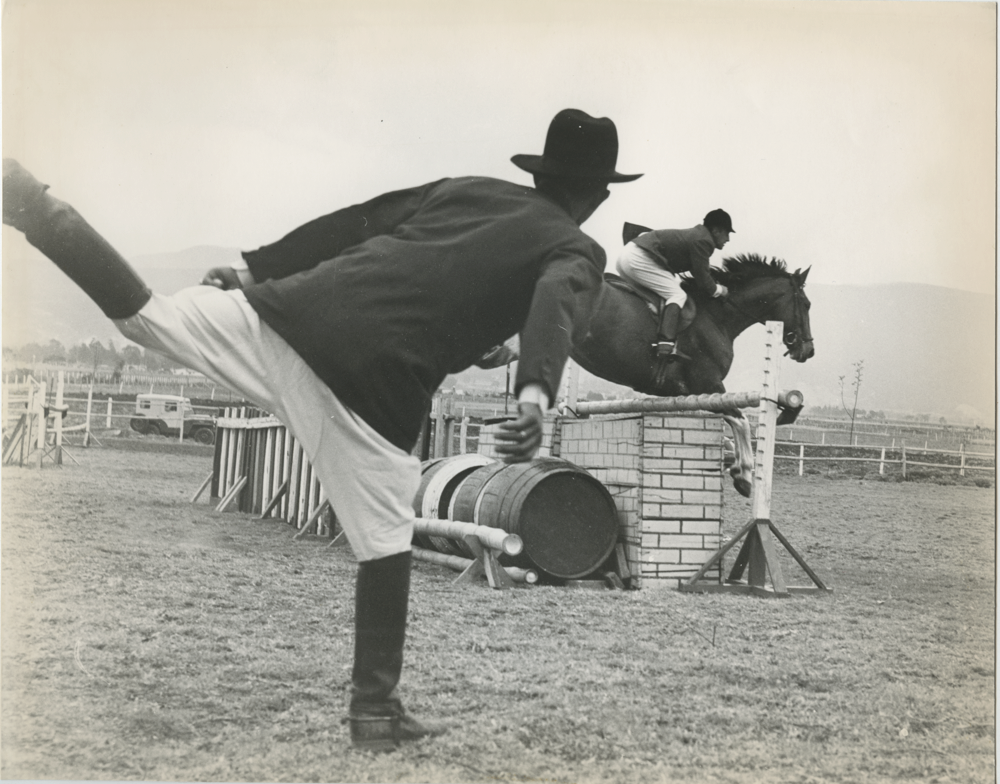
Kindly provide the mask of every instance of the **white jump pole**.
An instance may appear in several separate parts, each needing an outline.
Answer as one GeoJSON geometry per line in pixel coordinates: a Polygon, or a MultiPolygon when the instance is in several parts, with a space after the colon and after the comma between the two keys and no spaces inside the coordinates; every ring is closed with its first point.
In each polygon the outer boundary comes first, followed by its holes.
{"type": "MultiPolygon", "coordinates": [[[[581,415],[627,413],[648,413],[694,411],[725,412],[735,408],[750,408],[759,407],[766,396],[773,394],[769,391],[766,395],[761,391],[754,392],[732,392],[661,398],[657,397],[621,400],[579,402],[574,410],[581,415]]],[[[794,390],[778,392],[775,398],[776,406],[796,408],[802,406],[804,398],[801,392],[794,390]]]]}
{"type": "Polygon", "coordinates": [[[763,384],[759,394],[759,407],[757,435],[757,444],[755,452],[752,504],[752,517],[759,520],[770,520],[770,509],[779,397],[777,390],[779,375],[779,365],[775,356],[775,343],[780,344],[783,327],[782,322],[767,322],[767,335],[765,346],[763,384]]]}
{"type": "Polygon", "coordinates": [[[509,533],[500,529],[463,522],[436,519],[416,518],[414,522],[414,530],[418,533],[457,539],[462,539],[467,536],[474,536],[485,546],[494,550],[498,550],[508,555],[518,555],[523,549],[523,542],[518,535],[509,533]]]}

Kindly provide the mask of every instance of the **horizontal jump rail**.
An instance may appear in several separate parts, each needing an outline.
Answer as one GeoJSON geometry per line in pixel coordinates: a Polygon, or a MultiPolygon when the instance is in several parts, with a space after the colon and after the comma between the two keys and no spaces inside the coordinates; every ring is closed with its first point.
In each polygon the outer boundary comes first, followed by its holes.
{"type": "Polygon", "coordinates": [[[507,555],[513,556],[521,553],[523,549],[523,542],[519,536],[500,529],[463,522],[436,519],[416,518],[414,522],[414,529],[417,533],[456,539],[462,539],[467,536],[475,536],[485,546],[491,549],[501,551],[507,555]]]}
{"type": "Polygon", "coordinates": [[[272,416],[262,416],[253,418],[219,417],[216,422],[217,428],[224,429],[245,430],[269,428],[270,427],[284,427],[283,423],[277,418],[272,416]]]}
{"type": "MultiPolygon", "coordinates": [[[[762,398],[761,392],[735,392],[669,397],[578,402],[574,410],[578,414],[647,413],[688,411],[706,411],[718,413],[724,413],[736,408],[751,408],[760,406],[762,398]]],[[[777,405],[783,408],[800,408],[805,400],[802,393],[796,390],[778,392],[777,405]]]]}
{"type": "MultiPolygon", "coordinates": [[[[461,556],[449,555],[417,547],[412,547],[412,554],[415,559],[447,567],[455,571],[466,571],[473,563],[473,559],[465,558],[461,556]]],[[[509,566],[503,568],[515,583],[537,584],[538,580],[538,574],[536,570],[509,566]]]]}

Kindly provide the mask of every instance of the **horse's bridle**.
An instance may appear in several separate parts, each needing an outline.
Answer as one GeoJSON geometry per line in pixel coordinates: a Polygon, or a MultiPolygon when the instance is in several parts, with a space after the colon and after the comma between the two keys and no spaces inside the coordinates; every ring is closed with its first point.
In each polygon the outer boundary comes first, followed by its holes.
{"type": "Polygon", "coordinates": [[[793,277],[791,280],[793,287],[793,304],[794,320],[797,325],[804,325],[805,333],[799,336],[793,327],[793,329],[786,328],[783,332],[783,344],[791,351],[797,344],[811,343],[813,339],[808,325],[808,321],[804,318],[803,313],[805,307],[802,301],[804,294],[802,288],[797,281],[793,277]]]}
{"type": "MultiPolygon", "coordinates": [[[[793,289],[793,310],[795,323],[799,325],[808,324],[803,317],[804,305],[802,301],[804,294],[802,288],[793,277],[788,277],[793,289]]],[[[806,325],[804,334],[799,335],[794,328],[789,329],[786,324],[783,333],[783,343],[790,352],[796,345],[812,342],[811,332],[806,325]]],[[[765,324],[765,319],[756,317],[734,302],[727,296],[724,301],[754,323],[765,324]]]]}

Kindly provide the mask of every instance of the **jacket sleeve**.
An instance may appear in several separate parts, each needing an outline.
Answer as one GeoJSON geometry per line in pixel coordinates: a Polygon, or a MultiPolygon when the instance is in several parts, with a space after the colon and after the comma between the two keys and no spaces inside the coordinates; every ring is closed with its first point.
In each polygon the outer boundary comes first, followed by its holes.
{"type": "Polygon", "coordinates": [[[585,336],[602,281],[602,274],[606,260],[603,250],[595,245],[594,259],[568,251],[558,251],[544,266],[536,284],[528,317],[520,333],[520,353],[514,391],[517,396],[527,383],[540,383],[548,393],[550,404],[555,401],[564,367],[574,340],[581,341],[585,336]]]}
{"type": "Polygon", "coordinates": [[[716,283],[710,272],[710,257],[715,247],[708,239],[696,239],[690,249],[691,274],[699,289],[709,296],[713,296],[716,290],[716,283]]]}
{"type": "Polygon", "coordinates": [[[276,242],[242,254],[255,281],[259,283],[269,279],[278,279],[313,268],[322,262],[336,257],[348,249],[378,235],[389,234],[414,214],[430,190],[442,181],[438,181],[419,187],[386,193],[366,202],[339,210],[311,221],[297,228],[276,242]]]}

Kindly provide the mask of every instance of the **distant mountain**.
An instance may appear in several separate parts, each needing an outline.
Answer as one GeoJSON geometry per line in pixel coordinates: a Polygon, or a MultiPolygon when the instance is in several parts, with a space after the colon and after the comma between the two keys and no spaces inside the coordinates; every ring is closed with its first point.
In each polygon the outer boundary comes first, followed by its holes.
{"type": "MultiPolygon", "coordinates": [[[[925,413],[951,420],[972,419],[993,427],[996,395],[996,305],[994,296],[919,284],[900,283],[876,286],[809,285],[806,290],[812,302],[811,319],[817,356],[801,365],[785,359],[780,366],[780,387],[800,389],[810,405],[840,405],[840,376],[849,400],[853,397],[854,362],[864,361],[858,406],[863,409],[900,413],[925,413]]],[[[95,338],[121,345],[125,342],[97,308],[46,259],[29,247],[23,257],[3,259],[3,345],[12,346],[55,339],[68,346],[95,338]]],[[[203,245],[179,252],[136,257],[131,261],[157,292],[170,293],[197,283],[209,268],[230,263],[234,250],[203,245]]],[[[731,390],[754,389],[760,385],[764,327],[754,326],[741,336],[736,345],[737,358],[725,385],[731,390]]],[[[469,383],[504,390],[506,379],[505,369],[489,371],[471,369],[445,383],[469,383]]],[[[621,388],[582,372],[581,388],[611,395],[626,392],[621,388]]]]}
{"type": "MultiPolygon", "coordinates": [[[[101,311],[62,273],[34,248],[27,245],[25,251],[9,255],[5,252],[3,260],[3,302],[2,321],[4,346],[16,346],[31,342],[44,343],[53,338],[68,346],[96,338],[106,345],[109,338],[121,346],[125,341],[101,311]]],[[[169,295],[187,286],[197,285],[207,270],[216,266],[228,265],[236,251],[212,246],[200,246],[178,252],[139,256],[129,260],[155,291],[169,295]]]]}

